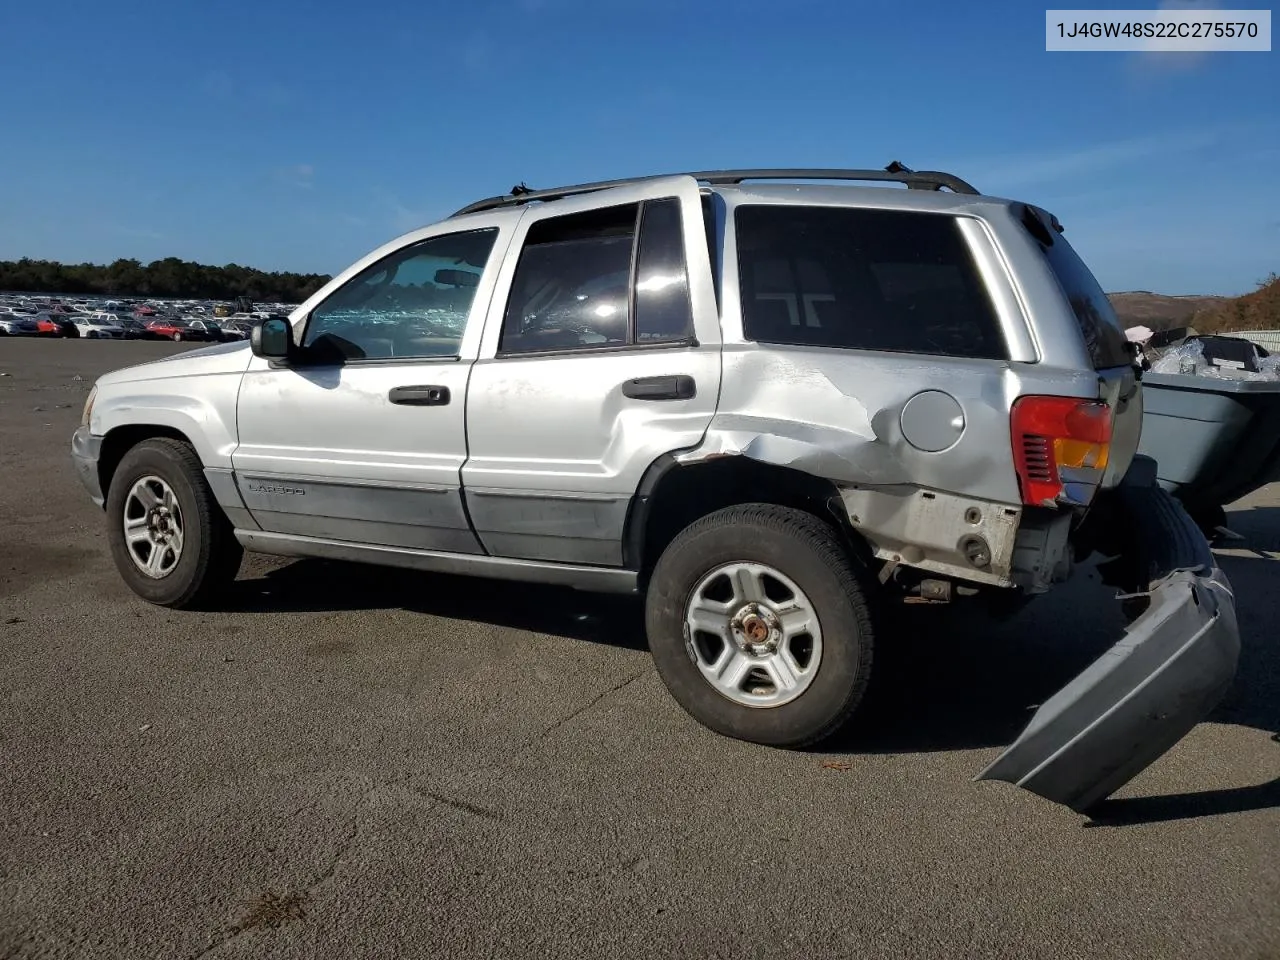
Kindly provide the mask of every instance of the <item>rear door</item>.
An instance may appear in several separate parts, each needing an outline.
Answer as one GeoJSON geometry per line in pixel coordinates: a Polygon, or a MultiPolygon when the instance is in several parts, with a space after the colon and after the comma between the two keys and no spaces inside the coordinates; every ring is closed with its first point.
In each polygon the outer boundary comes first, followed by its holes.
{"type": "Polygon", "coordinates": [[[472,371],[467,410],[468,459],[462,470],[466,503],[475,528],[487,551],[498,556],[612,566],[623,564],[622,539],[629,505],[646,469],[662,454],[699,444],[715,411],[720,385],[720,329],[699,191],[693,178],[673,177],[532,207],[522,220],[498,282],[479,357],[472,371]]]}

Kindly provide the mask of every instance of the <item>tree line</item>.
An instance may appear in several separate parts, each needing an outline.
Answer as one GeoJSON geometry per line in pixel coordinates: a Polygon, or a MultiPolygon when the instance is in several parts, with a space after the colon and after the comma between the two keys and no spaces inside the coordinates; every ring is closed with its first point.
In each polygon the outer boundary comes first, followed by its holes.
{"type": "Polygon", "coordinates": [[[1255,291],[1195,313],[1189,322],[1199,333],[1215,333],[1242,330],[1280,330],[1280,275],[1272,273],[1255,291]]]}
{"type": "Polygon", "coordinates": [[[110,264],[65,264],[54,261],[25,258],[15,261],[0,261],[0,290],[26,293],[225,300],[247,297],[254,301],[294,303],[303,301],[330,279],[329,275],[263,271],[233,263],[221,267],[202,264],[171,257],[145,264],[135,259],[119,259],[110,264]]]}

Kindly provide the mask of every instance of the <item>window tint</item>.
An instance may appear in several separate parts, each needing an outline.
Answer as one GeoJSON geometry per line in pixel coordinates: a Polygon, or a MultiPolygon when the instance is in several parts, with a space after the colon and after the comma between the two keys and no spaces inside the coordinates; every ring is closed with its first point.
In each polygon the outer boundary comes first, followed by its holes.
{"type": "Polygon", "coordinates": [[[342,360],[457,356],[474,296],[498,232],[493,228],[432,238],[401,250],[367,268],[336,291],[311,313],[302,345],[320,355],[342,360]]]}
{"type": "Polygon", "coordinates": [[[1095,370],[1130,365],[1133,361],[1125,332],[1109,300],[1087,266],[1061,234],[1051,234],[1041,224],[1038,230],[1028,226],[1047,259],[1069,302],[1087,346],[1095,370]]]}
{"type": "Polygon", "coordinates": [[[1008,359],[992,303],[978,274],[956,218],[933,213],[777,205],[748,205],[737,208],[735,218],[744,327],[747,339],[775,343],[997,359],[1008,359]]]}
{"type": "Polygon", "coordinates": [[[539,221],[531,227],[513,279],[499,349],[503,354],[580,349],[684,341],[693,334],[679,201],[671,199],[624,205],[539,221]]]}
{"type": "Polygon", "coordinates": [[[640,343],[685,340],[692,336],[693,328],[679,200],[670,199],[645,203],[641,220],[639,249],[637,256],[635,293],[636,341],[640,343]]]}
{"type": "Polygon", "coordinates": [[[712,195],[704,192],[701,196],[701,207],[705,234],[713,280],[713,285],[718,308],[720,303],[720,267],[717,254],[716,212],[712,195]]]}

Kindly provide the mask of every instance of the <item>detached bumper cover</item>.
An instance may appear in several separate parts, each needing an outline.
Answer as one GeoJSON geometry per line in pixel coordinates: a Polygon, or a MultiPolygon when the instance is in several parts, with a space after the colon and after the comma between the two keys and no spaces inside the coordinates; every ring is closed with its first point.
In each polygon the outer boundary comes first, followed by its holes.
{"type": "Polygon", "coordinates": [[[1078,811],[1085,811],[1124,785],[1181,739],[1216,706],[1234,679],[1240,644],[1232,590],[1202,535],[1180,504],[1156,485],[1154,463],[1142,457],[1116,494],[1128,525],[1129,563],[1138,565],[1148,579],[1148,607],[1128,628],[1124,638],[1039,709],[1021,736],[976,778],[1008,781],[1078,811]]]}
{"type": "Polygon", "coordinates": [[[78,475],[96,506],[103,507],[104,499],[99,478],[98,465],[102,438],[91,435],[87,426],[81,426],[74,433],[72,439],[72,460],[78,475]]]}

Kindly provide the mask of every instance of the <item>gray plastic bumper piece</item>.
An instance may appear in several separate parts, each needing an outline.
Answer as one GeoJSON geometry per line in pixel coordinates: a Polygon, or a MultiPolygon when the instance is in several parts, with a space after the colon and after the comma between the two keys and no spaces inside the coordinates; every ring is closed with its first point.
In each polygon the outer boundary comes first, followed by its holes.
{"type": "Polygon", "coordinates": [[[72,460],[81,481],[96,506],[103,507],[104,501],[98,471],[98,464],[102,438],[91,435],[87,426],[81,426],[74,433],[72,439],[72,460]]]}
{"type": "Polygon", "coordinates": [[[1207,543],[1181,505],[1155,484],[1154,463],[1144,457],[1119,491],[1134,528],[1134,541],[1145,548],[1144,562],[1151,575],[1148,608],[1129,627],[1123,639],[1039,708],[1022,735],[975,779],[1005,780],[1081,813],[1112,794],[1179,741],[1216,706],[1234,678],[1241,645],[1230,584],[1215,562],[1207,543]]]}

